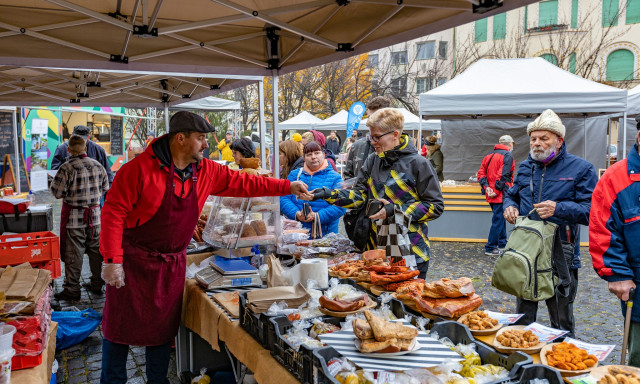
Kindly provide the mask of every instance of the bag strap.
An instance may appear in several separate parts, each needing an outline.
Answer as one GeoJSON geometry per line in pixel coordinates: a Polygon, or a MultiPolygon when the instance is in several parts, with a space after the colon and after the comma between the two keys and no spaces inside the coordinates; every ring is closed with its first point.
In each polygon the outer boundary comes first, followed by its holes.
{"type": "Polygon", "coordinates": [[[552,254],[552,268],[558,277],[558,284],[556,287],[557,294],[561,297],[568,297],[570,292],[571,276],[568,263],[565,258],[558,228],[557,226],[554,236],[554,240],[552,254]]]}
{"type": "Polygon", "coordinates": [[[27,210],[27,232],[32,232],[32,212],[29,210],[27,210]]]}
{"type": "Polygon", "coordinates": [[[6,231],[8,231],[8,222],[5,214],[0,214],[1,218],[2,216],[3,228],[3,234],[6,231]]]}

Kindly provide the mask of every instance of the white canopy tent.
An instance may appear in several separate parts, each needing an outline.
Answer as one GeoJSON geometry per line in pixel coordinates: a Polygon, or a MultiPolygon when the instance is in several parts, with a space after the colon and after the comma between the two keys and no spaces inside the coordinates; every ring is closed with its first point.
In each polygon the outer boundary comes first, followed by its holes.
{"type": "Polygon", "coordinates": [[[600,164],[600,160],[594,161],[602,153],[603,163],[606,143],[606,130],[601,129],[611,113],[626,113],[627,103],[627,91],[586,80],[561,69],[541,58],[526,59],[483,59],[472,65],[464,72],[443,85],[420,95],[420,114],[425,116],[442,118],[443,151],[445,159],[445,174],[447,169],[458,178],[472,174],[477,168],[489,145],[495,144],[501,134],[511,134],[516,140],[515,157],[523,159],[527,154],[526,125],[545,109],[550,108],[561,116],[567,129],[567,142],[570,152],[581,154],[593,163],[600,164]],[[461,144],[464,154],[459,150],[461,144]]]}
{"type": "Polygon", "coordinates": [[[348,112],[345,110],[340,110],[339,112],[323,120],[317,124],[315,129],[320,130],[346,130],[347,123],[348,119],[348,112]]]}
{"type": "Polygon", "coordinates": [[[316,125],[323,121],[319,118],[306,111],[302,111],[302,112],[295,116],[283,122],[279,122],[280,129],[285,130],[307,130],[314,129],[316,125]]]}
{"type": "Polygon", "coordinates": [[[241,106],[239,102],[234,101],[210,96],[202,99],[190,101],[180,104],[174,105],[169,108],[171,110],[193,110],[216,111],[227,111],[240,110],[241,106]]]}
{"type": "Polygon", "coordinates": [[[640,115],[640,85],[628,90],[628,98],[627,113],[629,116],[640,115]]]}

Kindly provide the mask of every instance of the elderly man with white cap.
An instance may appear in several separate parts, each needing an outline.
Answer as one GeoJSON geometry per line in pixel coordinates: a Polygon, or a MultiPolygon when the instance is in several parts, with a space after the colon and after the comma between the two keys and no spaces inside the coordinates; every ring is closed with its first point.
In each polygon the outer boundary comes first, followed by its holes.
{"type": "MultiPolygon", "coordinates": [[[[559,118],[552,110],[547,109],[537,119],[528,125],[527,132],[530,138],[530,153],[528,158],[520,164],[514,184],[504,196],[504,217],[512,224],[520,213],[526,215],[535,208],[537,210],[529,217],[539,220],[545,220],[555,223],[559,226],[561,240],[569,245],[572,250],[565,252],[569,264],[571,279],[569,293],[565,298],[557,294],[546,301],[552,327],[569,331],[567,336],[574,337],[575,323],[573,315],[573,303],[576,295],[578,282],[578,270],[581,266],[579,244],[579,224],[588,225],[592,194],[597,182],[596,170],[589,162],[567,152],[565,141],[566,129],[559,118]]],[[[538,302],[518,298],[516,311],[525,314],[517,324],[525,325],[536,321],[538,302]]]]}
{"type": "Polygon", "coordinates": [[[492,152],[484,157],[477,175],[478,181],[481,185],[487,201],[490,205],[493,213],[492,218],[492,222],[487,243],[485,246],[485,255],[490,256],[499,256],[501,251],[505,246],[507,242],[506,229],[503,207],[503,194],[513,185],[514,161],[511,151],[513,150],[514,142],[513,138],[508,135],[504,135],[499,138],[499,143],[495,145],[492,152]]]}

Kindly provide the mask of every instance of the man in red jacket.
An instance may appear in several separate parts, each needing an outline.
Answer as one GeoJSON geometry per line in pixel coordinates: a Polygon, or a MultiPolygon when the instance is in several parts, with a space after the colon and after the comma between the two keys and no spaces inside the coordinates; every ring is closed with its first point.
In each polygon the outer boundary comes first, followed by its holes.
{"type": "Polygon", "coordinates": [[[481,185],[485,194],[487,202],[489,203],[493,211],[492,222],[487,244],[485,246],[485,255],[492,256],[499,256],[501,251],[505,246],[507,242],[506,229],[506,223],[503,214],[503,203],[502,196],[513,184],[514,164],[514,160],[511,152],[514,145],[514,141],[512,137],[507,134],[499,138],[499,144],[495,145],[493,152],[484,157],[477,175],[478,181],[481,185]]]}
{"type": "Polygon", "coordinates": [[[244,197],[298,195],[308,192],[304,183],[256,176],[237,172],[202,157],[207,146],[206,133],[215,131],[213,127],[199,116],[188,112],[178,112],[170,120],[169,133],[154,140],[143,153],[121,167],[117,174],[102,211],[102,235],[100,239],[100,250],[104,259],[101,275],[107,284],[102,326],[103,344],[101,383],[127,383],[126,361],[130,345],[146,346],[146,370],[148,383],[168,383],[167,375],[171,343],[177,333],[180,318],[186,266],[186,248],[193,234],[199,214],[209,195],[244,197]]]}

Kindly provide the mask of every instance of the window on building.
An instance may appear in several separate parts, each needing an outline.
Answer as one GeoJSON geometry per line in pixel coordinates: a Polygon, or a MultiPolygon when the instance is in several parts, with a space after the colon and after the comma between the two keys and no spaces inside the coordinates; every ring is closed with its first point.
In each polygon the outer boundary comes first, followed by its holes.
{"type": "Polygon", "coordinates": [[[558,24],[558,0],[551,0],[549,1],[544,1],[539,3],[539,26],[541,27],[558,24]]]}
{"type": "Polygon", "coordinates": [[[540,57],[557,66],[558,65],[558,61],[556,56],[553,54],[544,54],[540,56],[540,57]]]}
{"type": "Polygon", "coordinates": [[[440,86],[446,83],[447,79],[446,77],[440,77],[437,82],[437,86],[440,86]]]}
{"type": "Polygon", "coordinates": [[[572,0],[571,11],[571,28],[574,29],[578,28],[578,6],[579,0],[572,0]]]}
{"type": "Polygon", "coordinates": [[[368,66],[373,68],[378,66],[378,61],[379,57],[378,54],[369,54],[368,59],[368,66]]]}
{"type": "Polygon", "coordinates": [[[397,52],[392,52],[391,57],[391,64],[394,65],[406,65],[407,63],[407,51],[401,51],[397,52]]]}
{"type": "Polygon", "coordinates": [[[447,57],[447,53],[448,43],[445,41],[440,41],[438,47],[438,58],[442,59],[446,59],[447,57]]]}
{"type": "Polygon", "coordinates": [[[633,79],[634,67],[634,56],[631,51],[624,49],[620,49],[613,52],[607,57],[606,74],[606,81],[620,81],[633,79]]]}
{"type": "Polygon", "coordinates": [[[493,40],[501,40],[505,39],[506,35],[506,13],[502,13],[493,17],[493,40]]]}
{"type": "Polygon", "coordinates": [[[434,78],[430,77],[423,77],[421,78],[417,78],[416,81],[416,92],[419,94],[426,92],[434,88],[434,78]]]}
{"type": "Polygon", "coordinates": [[[570,54],[569,71],[574,74],[576,73],[576,65],[577,63],[576,54],[575,52],[570,54]]]}
{"type": "Polygon", "coordinates": [[[640,23],[640,0],[627,0],[626,7],[626,24],[631,24],[640,23]]]}
{"type": "Polygon", "coordinates": [[[603,0],[602,7],[602,27],[618,26],[619,0],[603,0]]]}
{"type": "Polygon", "coordinates": [[[429,41],[425,42],[419,43],[417,45],[416,59],[419,60],[431,59],[435,58],[435,41],[429,41]]]}
{"type": "Polygon", "coordinates": [[[392,80],[390,86],[390,90],[393,95],[399,97],[405,96],[406,95],[407,85],[407,81],[406,77],[399,77],[392,80]]]}
{"type": "Polygon", "coordinates": [[[485,18],[486,19],[477,20],[475,23],[475,42],[483,42],[487,41],[487,19],[485,18]]]}

